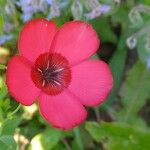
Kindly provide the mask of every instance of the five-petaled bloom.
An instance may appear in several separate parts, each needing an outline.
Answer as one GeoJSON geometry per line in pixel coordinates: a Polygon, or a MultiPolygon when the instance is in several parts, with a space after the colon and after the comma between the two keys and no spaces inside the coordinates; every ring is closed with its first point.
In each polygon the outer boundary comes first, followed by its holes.
{"type": "Polygon", "coordinates": [[[10,94],[20,103],[27,106],[32,105],[35,101],[37,99],[39,106],[40,112],[45,119],[56,128],[60,128],[66,130],[73,128],[85,120],[87,113],[84,106],[94,106],[103,102],[109,94],[113,84],[112,74],[107,64],[100,60],[89,60],[90,56],[95,53],[99,46],[99,40],[97,35],[91,25],[81,21],[73,21],[65,23],[60,29],[57,29],[54,23],[45,19],[36,19],[28,22],[21,31],[19,41],[18,40],[19,55],[12,57],[8,64],[6,77],[6,81],[10,94]]]}

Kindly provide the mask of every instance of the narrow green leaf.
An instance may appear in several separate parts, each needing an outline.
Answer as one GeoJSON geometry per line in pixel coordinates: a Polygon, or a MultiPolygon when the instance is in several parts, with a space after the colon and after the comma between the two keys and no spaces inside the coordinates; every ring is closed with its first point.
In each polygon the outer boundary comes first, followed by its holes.
{"type": "Polygon", "coordinates": [[[121,84],[123,74],[124,66],[125,68],[125,63],[127,55],[126,43],[126,39],[127,35],[124,33],[120,39],[119,42],[118,47],[111,60],[110,61],[110,66],[113,76],[114,82],[113,89],[109,97],[108,98],[107,102],[102,105],[107,108],[107,106],[111,104],[113,102],[116,95],[118,91],[121,84]]]}
{"type": "Polygon", "coordinates": [[[91,21],[90,22],[96,30],[98,34],[99,35],[101,40],[104,42],[116,43],[117,41],[117,37],[111,28],[109,23],[108,18],[104,17],[100,17],[102,18],[98,18],[91,21]]]}
{"type": "Polygon", "coordinates": [[[129,72],[128,71],[128,76],[125,82],[125,84],[123,90],[124,91],[122,97],[122,101],[123,107],[120,111],[118,115],[119,119],[119,120],[129,122],[135,124],[135,121],[134,116],[137,116],[137,114],[142,107],[143,107],[146,102],[146,101],[150,96],[150,72],[149,72],[144,64],[140,62],[137,62],[129,72]]]}
{"type": "Polygon", "coordinates": [[[0,100],[1,100],[6,96],[7,92],[7,87],[4,81],[4,78],[2,77],[0,77],[0,100]]]}
{"type": "Polygon", "coordinates": [[[4,21],[3,22],[3,17],[0,13],[0,35],[3,31],[3,27],[4,21]]]}
{"type": "Polygon", "coordinates": [[[79,127],[75,127],[77,128],[74,128],[74,132],[75,136],[74,134],[75,138],[75,141],[79,148],[79,150],[84,150],[84,149],[81,137],[80,132],[80,131],[79,127]]]}
{"type": "Polygon", "coordinates": [[[148,37],[147,36],[149,35],[145,34],[143,35],[138,38],[137,49],[138,55],[140,60],[145,63],[146,61],[147,63],[147,61],[150,57],[150,49],[149,51],[147,47],[149,46],[149,41],[147,39],[148,37]]]}

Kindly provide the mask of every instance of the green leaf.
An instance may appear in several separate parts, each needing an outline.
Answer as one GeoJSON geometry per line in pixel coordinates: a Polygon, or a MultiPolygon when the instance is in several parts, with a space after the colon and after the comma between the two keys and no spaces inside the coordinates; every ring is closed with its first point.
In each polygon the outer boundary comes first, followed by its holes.
{"type": "Polygon", "coordinates": [[[0,64],[0,70],[5,70],[6,68],[6,66],[2,64],[0,64]]]}
{"type": "Polygon", "coordinates": [[[6,6],[5,5],[7,2],[7,0],[0,0],[0,7],[6,6]]]}
{"type": "Polygon", "coordinates": [[[4,81],[4,78],[2,77],[0,77],[0,100],[1,100],[6,96],[7,92],[7,87],[4,81]]]}
{"type": "Polygon", "coordinates": [[[121,24],[123,28],[125,25],[126,27],[126,25],[128,21],[128,17],[129,11],[131,8],[129,8],[129,6],[125,3],[121,4],[119,7],[115,7],[115,10],[113,11],[115,11],[112,15],[111,20],[114,25],[116,25],[121,24]]]}
{"type": "Polygon", "coordinates": [[[0,146],[1,144],[0,149],[3,150],[16,150],[17,146],[16,147],[16,143],[13,137],[14,136],[7,135],[3,135],[5,136],[1,136],[0,139],[0,146]]]}
{"type": "Polygon", "coordinates": [[[150,57],[150,49],[149,51],[146,47],[146,43],[147,44],[149,45],[149,41],[147,41],[147,37],[148,39],[147,34],[145,34],[143,35],[138,38],[137,48],[138,54],[140,60],[145,63],[150,57]]]}
{"type": "Polygon", "coordinates": [[[150,1],[148,0],[139,0],[140,2],[146,5],[149,5],[150,7],[150,1]]]}
{"type": "Polygon", "coordinates": [[[36,135],[31,141],[31,143],[29,147],[29,150],[38,150],[36,149],[41,150],[49,150],[53,148],[59,141],[61,137],[61,131],[51,128],[50,128],[48,129],[47,129],[42,133],[36,135]]]}
{"type": "Polygon", "coordinates": [[[146,101],[150,96],[150,72],[149,72],[144,64],[140,62],[137,62],[129,72],[128,71],[128,76],[125,82],[125,84],[123,88],[122,101],[123,107],[120,111],[118,115],[120,121],[124,121],[129,122],[133,124],[135,124],[135,121],[134,116],[136,117],[139,110],[143,107],[146,102],[146,101]]]}
{"type": "Polygon", "coordinates": [[[111,28],[109,23],[108,19],[103,17],[104,18],[100,17],[102,18],[98,18],[91,21],[90,22],[96,30],[99,36],[102,41],[103,42],[107,42],[116,43],[117,41],[117,37],[111,28]]]}
{"type": "Polygon", "coordinates": [[[63,143],[59,143],[53,147],[52,150],[66,150],[66,146],[65,148],[63,143]]]}
{"type": "Polygon", "coordinates": [[[3,31],[3,23],[4,25],[3,17],[4,16],[0,15],[0,35],[3,31]]]}
{"type": "Polygon", "coordinates": [[[105,150],[149,150],[150,148],[150,143],[149,141],[150,137],[150,133],[149,131],[134,127],[129,125],[125,123],[114,122],[110,123],[103,122],[100,124],[99,124],[95,122],[89,122],[87,123],[86,124],[86,128],[95,141],[100,142],[101,142],[105,150]]]}
{"type": "Polygon", "coordinates": [[[127,51],[126,44],[125,45],[126,41],[127,33],[123,33],[123,34],[120,39],[118,45],[117,49],[112,57],[110,61],[110,66],[113,76],[114,82],[113,89],[109,97],[108,98],[107,102],[102,105],[104,108],[111,104],[114,100],[116,95],[117,94],[121,84],[123,74],[124,66],[125,68],[125,63],[127,55],[127,51]]]}
{"type": "Polygon", "coordinates": [[[2,124],[2,129],[0,134],[3,135],[13,135],[15,131],[15,130],[19,124],[20,122],[20,118],[15,118],[7,120],[2,124]]]}
{"type": "Polygon", "coordinates": [[[80,150],[84,150],[84,148],[81,137],[80,132],[80,131],[79,127],[75,127],[77,128],[74,128],[74,133],[75,141],[79,149],[80,150]]]}
{"type": "MultiPolygon", "coordinates": [[[[0,100],[0,107],[3,111],[3,113],[7,114],[8,113],[7,110],[8,112],[8,108],[9,110],[11,106],[10,105],[10,101],[12,101],[8,98],[7,98],[3,100],[0,100]]],[[[4,115],[4,117],[5,117],[5,116],[4,115]]]]}

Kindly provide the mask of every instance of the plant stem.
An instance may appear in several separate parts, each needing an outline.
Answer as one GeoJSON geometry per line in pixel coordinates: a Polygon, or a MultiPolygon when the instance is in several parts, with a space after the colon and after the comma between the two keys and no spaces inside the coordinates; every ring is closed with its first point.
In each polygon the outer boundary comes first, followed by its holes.
{"type": "Polygon", "coordinates": [[[21,108],[21,104],[19,104],[15,110],[9,115],[8,114],[8,119],[12,117],[15,113],[17,113],[20,108],[21,108]]]}
{"type": "Polygon", "coordinates": [[[95,107],[94,110],[97,122],[100,122],[101,120],[99,109],[98,107],[95,107]]]}
{"type": "Polygon", "coordinates": [[[67,150],[72,150],[70,146],[66,140],[67,139],[63,138],[61,140],[64,145],[65,145],[66,149],[67,150]]]}
{"type": "Polygon", "coordinates": [[[84,150],[84,148],[80,134],[80,132],[79,127],[75,127],[77,128],[73,128],[75,129],[73,130],[75,135],[75,139],[78,145],[80,150],[84,150]]]}

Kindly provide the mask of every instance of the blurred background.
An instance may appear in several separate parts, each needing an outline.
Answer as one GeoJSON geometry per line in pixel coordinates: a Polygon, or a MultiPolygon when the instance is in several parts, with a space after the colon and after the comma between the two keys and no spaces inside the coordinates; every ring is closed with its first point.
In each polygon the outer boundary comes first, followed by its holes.
{"type": "Polygon", "coordinates": [[[150,0],[0,0],[0,150],[150,150],[150,65],[150,0]],[[96,55],[95,55],[90,59],[101,59],[110,64],[114,79],[114,86],[112,91],[106,102],[95,108],[88,108],[89,115],[86,122],[73,130],[65,132],[50,127],[39,115],[37,105],[35,104],[29,107],[22,106],[19,110],[18,105],[9,94],[5,82],[5,76],[8,60],[18,52],[17,45],[18,36],[21,29],[26,22],[33,18],[37,18],[39,17],[46,18],[55,21],[58,26],[59,26],[68,21],[76,19],[82,20],[88,22],[93,25],[101,40],[101,45],[96,55]]]}

